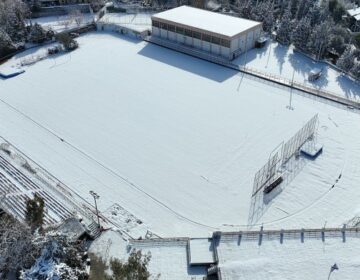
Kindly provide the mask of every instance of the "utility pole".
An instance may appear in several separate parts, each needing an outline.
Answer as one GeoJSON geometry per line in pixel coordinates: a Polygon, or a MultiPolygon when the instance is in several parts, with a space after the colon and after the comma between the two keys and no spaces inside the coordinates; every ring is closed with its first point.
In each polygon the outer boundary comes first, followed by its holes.
{"type": "Polygon", "coordinates": [[[295,71],[295,69],[294,69],[291,82],[290,94],[290,98],[289,105],[286,107],[290,110],[294,110],[294,108],[292,106],[292,102],[293,86],[295,71]]]}
{"type": "Polygon", "coordinates": [[[93,196],[95,204],[96,213],[98,222],[98,226],[100,229],[100,222],[98,210],[97,205],[97,199],[101,198],[100,197],[98,194],[93,191],[88,192],[93,196]]]}

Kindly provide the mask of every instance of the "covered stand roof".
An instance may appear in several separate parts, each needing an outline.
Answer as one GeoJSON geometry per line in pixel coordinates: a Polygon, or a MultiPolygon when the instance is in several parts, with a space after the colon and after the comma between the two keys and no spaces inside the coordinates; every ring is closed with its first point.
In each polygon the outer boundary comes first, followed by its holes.
{"type": "Polygon", "coordinates": [[[203,265],[210,264],[214,263],[213,248],[212,242],[211,239],[205,238],[194,238],[189,240],[189,264],[192,265],[203,265]]]}
{"type": "Polygon", "coordinates": [[[355,8],[347,10],[347,12],[349,15],[354,17],[355,16],[360,14],[360,7],[356,8],[355,8]]]}
{"type": "Polygon", "coordinates": [[[198,29],[199,31],[203,31],[217,34],[221,36],[230,38],[235,37],[240,34],[249,29],[253,28],[257,26],[261,26],[261,23],[254,21],[236,17],[225,15],[200,9],[187,6],[182,6],[177,8],[172,9],[153,15],[152,19],[157,19],[178,24],[193,29],[198,29]]]}

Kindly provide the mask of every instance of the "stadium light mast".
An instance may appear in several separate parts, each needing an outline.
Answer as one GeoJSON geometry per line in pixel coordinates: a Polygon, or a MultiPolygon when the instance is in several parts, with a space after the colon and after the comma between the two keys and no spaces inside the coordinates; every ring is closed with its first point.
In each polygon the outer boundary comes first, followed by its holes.
{"type": "Polygon", "coordinates": [[[97,205],[97,199],[101,198],[100,197],[98,194],[91,190],[89,193],[93,196],[95,204],[96,213],[98,222],[98,226],[100,229],[100,222],[98,210],[97,205]]]}
{"type": "Polygon", "coordinates": [[[295,71],[295,67],[294,69],[291,82],[290,95],[289,105],[286,107],[290,110],[294,110],[293,106],[292,108],[292,103],[293,87],[294,79],[295,71]]]}

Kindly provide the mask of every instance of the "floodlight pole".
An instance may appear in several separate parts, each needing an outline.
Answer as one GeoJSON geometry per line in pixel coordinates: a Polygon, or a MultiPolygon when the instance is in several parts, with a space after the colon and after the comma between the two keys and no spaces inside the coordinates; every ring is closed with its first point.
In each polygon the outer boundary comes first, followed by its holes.
{"type": "Polygon", "coordinates": [[[100,197],[98,194],[92,191],[88,192],[93,196],[95,204],[96,213],[98,222],[98,226],[100,229],[100,222],[98,210],[97,203],[97,199],[101,198],[100,197]]]}
{"type": "Polygon", "coordinates": [[[289,105],[286,107],[290,110],[291,110],[295,109],[292,107],[292,102],[293,86],[295,71],[295,69],[294,69],[291,82],[290,96],[289,105]]]}
{"type": "Polygon", "coordinates": [[[270,43],[269,46],[270,44],[269,49],[269,53],[267,61],[265,68],[267,68],[269,62],[271,51],[272,46],[272,42],[270,39],[270,43]]]}
{"type": "Polygon", "coordinates": [[[246,71],[247,56],[247,50],[248,36],[248,32],[246,35],[245,50],[245,54],[244,61],[245,59],[244,64],[244,71],[246,71]]]}

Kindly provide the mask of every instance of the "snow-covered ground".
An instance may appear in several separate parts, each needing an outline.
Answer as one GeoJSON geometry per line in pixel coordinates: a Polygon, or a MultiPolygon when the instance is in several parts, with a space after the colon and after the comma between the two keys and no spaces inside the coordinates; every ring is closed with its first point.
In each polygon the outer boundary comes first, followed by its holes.
{"type": "Polygon", "coordinates": [[[74,16],[69,15],[55,16],[42,17],[30,19],[33,24],[36,23],[40,24],[43,28],[47,29],[51,29],[56,32],[60,32],[71,29],[88,24],[94,21],[94,15],[90,13],[85,13],[87,14],[81,14],[78,18],[78,24],[75,20],[74,16]]]}
{"type": "MultiPolygon", "coordinates": [[[[295,93],[293,97],[293,111],[286,108],[289,102],[289,90],[272,86],[234,71],[154,45],[107,33],[92,33],[79,37],[80,48],[70,53],[41,61],[25,69],[25,73],[14,78],[0,81],[0,134],[64,182],[76,192],[92,203],[89,189],[100,194],[99,207],[102,212],[116,204],[141,221],[145,227],[162,236],[207,236],[210,231],[256,227],[261,223],[267,228],[287,228],[318,227],[326,223],[330,226],[338,226],[359,214],[360,152],[359,114],[338,105],[295,93]],[[252,198],[253,175],[268,159],[274,148],[291,137],[315,114],[319,114],[318,141],[325,146],[323,154],[314,161],[300,159],[287,168],[293,173],[278,190],[265,198],[261,194],[252,198]]],[[[17,64],[17,56],[0,68],[17,64]]]]}
{"type": "Polygon", "coordinates": [[[325,63],[320,62],[316,62],[291,48],[287,46],[284,46],[276,42],[269,42],[267,46],[261,49],[254,49],[236,59],[233,63],[240,65],[245,65],[248,67],[263,71],[272,74],[284,77],[291,80],[294,73],[294,81],[315,87],[315,88],[329,91],[335,94],[355,100],[360,101],[360,82],[357,82],[347,77],[325,63]],[[318,68],[323,70],[321,78],[314,82],[308,81],[308,74],[313,68],[318,68]]]}
{"type": "Polygon", "coordinates": [[[139,13],[135,14],[121,13],[107,13],[101,18],[99,22],[104,23],[111,24],[115,24],[117,25],[126,27],[130,29],[140,31],[147,30],[151,30],[151,17],[153,13],[139,13]]]}

